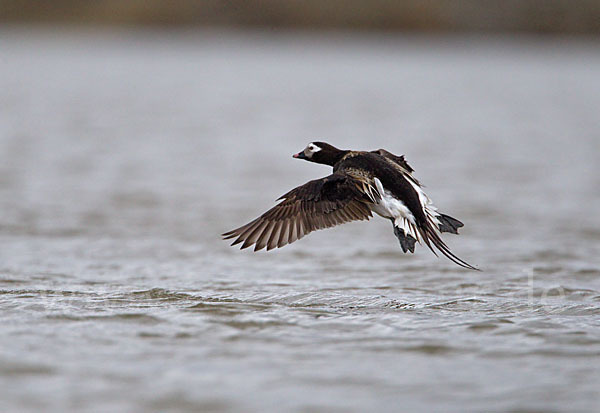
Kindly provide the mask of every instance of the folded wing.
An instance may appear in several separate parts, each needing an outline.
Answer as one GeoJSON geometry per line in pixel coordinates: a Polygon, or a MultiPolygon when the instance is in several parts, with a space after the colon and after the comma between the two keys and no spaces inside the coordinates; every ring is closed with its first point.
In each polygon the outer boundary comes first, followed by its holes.
{"type": "Polygon", "coordinates": [[[413,171],[414,172],[413,168],[407,163],[403,155],[399,156],[395,155],[384,149],[379,149],[370,152],[378,154],[405,170],[403,171],[411,175],[413,171]]]}

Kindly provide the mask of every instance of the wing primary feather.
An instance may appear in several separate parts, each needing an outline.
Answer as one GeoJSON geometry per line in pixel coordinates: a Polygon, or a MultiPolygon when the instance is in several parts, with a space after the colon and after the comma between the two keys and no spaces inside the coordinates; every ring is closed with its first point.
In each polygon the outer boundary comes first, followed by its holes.
{"type": "Polygon", "coordinates": [[[289,234],[288,243],[290,244],[294,242],[298,239],[297,234],[297,226],[296,222],[298,218],[297,216],[296,216],[291,219],[289,226],[290,224],[290,230],[289,234]]]}
{"type": "Polygon", "coordinates": [[[236,243],[239,242],[244,241],[244,243],[240,249],[244,249],[249,247],[255,243],[260,236],[267,225],[268,225],[269,221],[263,219],[250,233],[240,235],[236,243]]]}
{"type": "Polygon", "coordinates": [[[279,248],[284,246],[287,245],[289,237],[289,227],[290,219],[286,219],[282,221],[279,239],[278,238],[277,247],[279,248]]]}
{"type": "Polygon", "coordinates": [[[298,238],[299,239],[303,238],[305,234],[304,229],[305,228],[304,215],[303,215],[301,219],[300,219],[296,222],[297,226],[297,230],[298,238]]]}
{"type": "Polygon", "coordinates": [[[268,224],[262,231],[256,242],[255,246],[254,251],[258,251],[266,247],[267,243],[272,231],[275,224],[275,222],[270,221],[268,224]]]}
{"type": "Polygon", "coordinates": [[[278,239],[279,241],[279,236],[281,231],[282,223],[281,221],[277,221],[275,224],[268,241],[267,246],[267,251],[268,251],[277,247],[278,239]]]}
{"type": "Polygon", "coordinates": [[[355,220],[363,220],[368,219],[372,216],[369,205],[377,199],[379,192],[363,177],[357,177],[335,171],[332,175],[312,181],[291,190],[279,198],[279,203],[256,219],[241,227],[221,234],[224,239],[234,239],[232,245],[242,244],[241,249],[247,248],[253,245],[255,252],[264,248],[268,250],[286,245],[300,239],[312,231],[331,227],[355,220]]]}
{"type": "Polygon", "coordinates": [[[243,226],[227,232],[220,235],[223,237],[224,241],[225,240],[237,237],[241,232],[242,231],[249,226],[255,223],[258,220],[255,220],[243,226]]]}
{"type": "Polygon", "coordinates": [[[252,223],[248,224],[246,228],[239,232],[238,237],[242,239],[246,239],[250,237],[254,231],[262,225],[266,221],[263,219],[259,218],[252,223]]]}

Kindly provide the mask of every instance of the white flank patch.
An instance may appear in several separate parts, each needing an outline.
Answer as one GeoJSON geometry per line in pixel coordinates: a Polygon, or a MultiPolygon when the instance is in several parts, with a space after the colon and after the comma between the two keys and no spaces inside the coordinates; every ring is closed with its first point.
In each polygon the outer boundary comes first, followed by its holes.
{"type": "Polygon", "coordinates": [[[410,235],[420,242],[420,235],[416,229],[416,224],[414,216],[408,208],[403,202],[392,195],[390,191],[385,190],[381,182],[378,178],[374,178],[377,189],[382,196],[381,200],[371,207],[372,211],[385,218],[393,218],[395,226],[403,229],[405,233],[410,235]]]}

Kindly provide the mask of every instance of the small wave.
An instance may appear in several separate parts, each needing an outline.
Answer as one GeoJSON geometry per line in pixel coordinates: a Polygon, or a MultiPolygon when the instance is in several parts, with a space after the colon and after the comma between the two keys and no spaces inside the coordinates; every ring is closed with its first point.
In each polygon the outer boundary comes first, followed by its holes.
{"type": "Polygon", "coordinates": [[[0,361],[0,376],[21,376],[44,375],[50,375],[54,373],[55,369],[49,366],[41,364],[18,363],[6,361],[0,361]]]}
{"type": "Polygon", "coordinates": [[[189,294],[178,292],[173,292],[165,289],[159,288],[154,288],[149,290],[135,291],[128,294],[127,295],[135,299],[146,299],[157,300],[176,301],[184,299],[189,299],[194,297],[189,294]]]}
{"type": "Polygon", "coordinates": [[[157,317],[151,315],[140,313],[118,313],[120,314],[100,315],[83,315],[61,314],[56,314],[47,316],[47,319],[53,320],[76,321],[80,322],[91,321],[123,322],[130,322],[138,324],[157,324],[162,322],[163,320],[157,317]]]}
{"type": "Polygon", "coordinates": [[[451,353],[461,352],[465,351],[451,346],[440,344],[419,344],[421,345],[410,346],[401,348],[405,351],[415,352],[422,353],[430,355],[445,355],[451,353]]]}
{"type": "Polygon", "coordinates": [[[0,289],[0,295],[13,295],[19,298],[28,298],[42,296],[60,296],[64,297],[83,296],[97,296],[97,294],[85,292],[66,290],[37,289],[0,289]]]}

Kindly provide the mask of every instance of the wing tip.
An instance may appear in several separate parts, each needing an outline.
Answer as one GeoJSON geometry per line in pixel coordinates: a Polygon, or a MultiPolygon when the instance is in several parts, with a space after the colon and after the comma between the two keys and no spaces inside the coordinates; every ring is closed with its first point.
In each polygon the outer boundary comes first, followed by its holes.
{"type": "Polygon", "coordinates": [[[232,230],[221,234],[220,235],[224,240],[234,238],[236,234],[235,235],[236,230],[232,230]]]}

